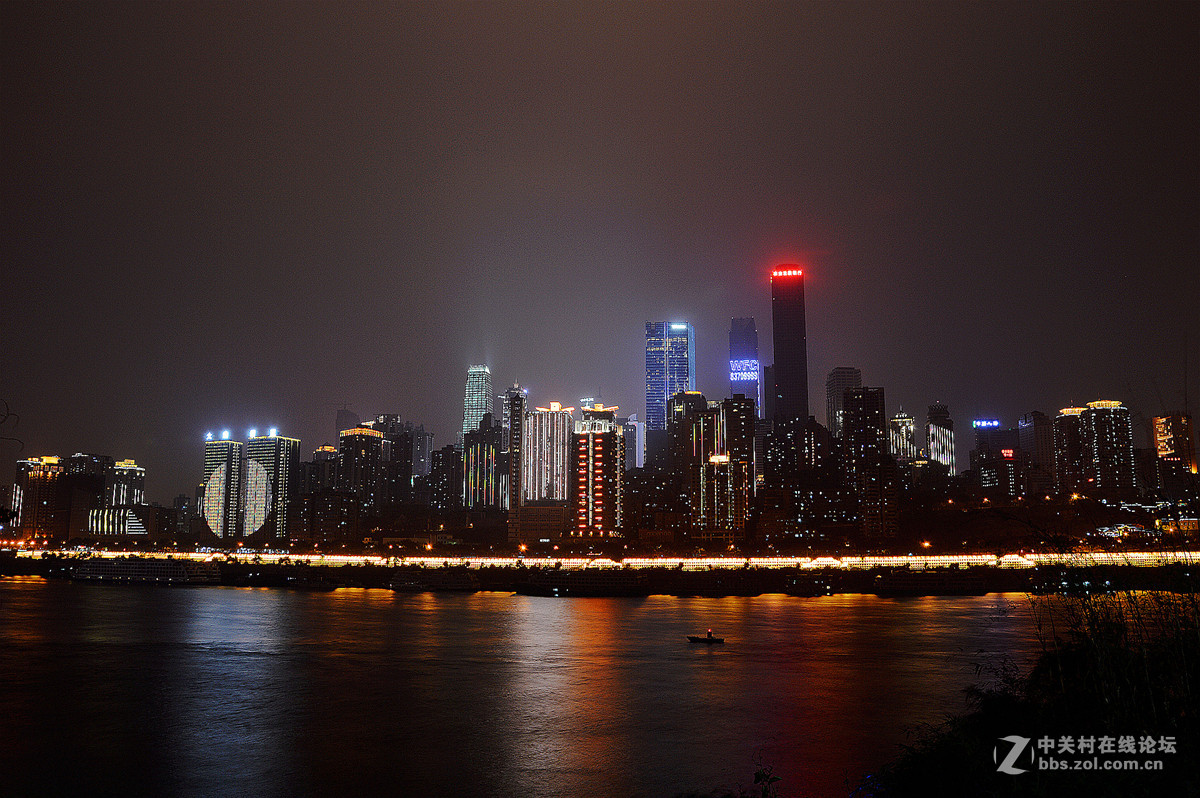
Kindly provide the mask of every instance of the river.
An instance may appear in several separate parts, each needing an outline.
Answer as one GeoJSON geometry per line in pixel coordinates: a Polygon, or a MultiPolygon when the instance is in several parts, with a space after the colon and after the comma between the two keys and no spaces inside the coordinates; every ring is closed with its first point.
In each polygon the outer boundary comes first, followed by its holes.
{"type": "Polygon", "coordinates": [[[1025,669],[1041,650],[1022,595],[896,599],[854,594],[823,597],[556,599],[503,594],[396,594],[382,590],[297,591],[212,587],[103,586],[12,577],[0,581],[0,793],[212,796],[418,795],[423,796],[678,796],[750,787],[757,766],[773,767],[782,796],[843,796],[868,772],[892,758],[911,730],[966,710],[964,689],[1007,659],[1025,669]],[[714,646],[687,643],[686,636],[711,629],[727,643],[714,646]]]}

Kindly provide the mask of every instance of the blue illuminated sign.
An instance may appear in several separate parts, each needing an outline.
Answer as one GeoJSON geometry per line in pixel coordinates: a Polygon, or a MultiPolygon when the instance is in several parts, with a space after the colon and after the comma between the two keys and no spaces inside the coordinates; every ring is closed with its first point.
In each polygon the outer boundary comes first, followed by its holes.
{"type": "Polygon", "coordinates": [[[999,420],[989,419],[982,419],[978,420],[973,420],[973,428],[995,428],[999,427],[1001,423],[999,420]]]}
{"type": "Polygon", "coordinates": [[[730,378],[730,382],[753,382],[758,380],[759,370],[759,361],[754,359],[729,360],[730,378]]]}

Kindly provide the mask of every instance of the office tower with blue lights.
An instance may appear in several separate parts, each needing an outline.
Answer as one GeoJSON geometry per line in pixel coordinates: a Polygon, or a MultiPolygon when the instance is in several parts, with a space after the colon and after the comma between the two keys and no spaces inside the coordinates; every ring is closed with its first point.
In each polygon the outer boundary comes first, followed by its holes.
{"type": "Polygon", "coordinates": [[[676,393],[695,390],[695,334],[692,325],[686,322],[645,322],[646,342],[645,358],[646,374],[646,422],[648,431],[660,431],[667,429],[667,403],[676,393]]]}
{"type": "Polygon", "coordinates": [[[204,470],[202,516],[213,534],[222,540],[240,536],[240,519],[242,512],[242,466],[244,443],[230,440],[229,432],[225,430],[217,440],[210,432],[206,437],[204,453],[204,470]]]}
{"type": "Polygon", "coordinates": [[[826,383],[826,396],[827,426],[832,436],[837,440],[842,438],[844,396],[847,389],[856,389],[862,387],[862,377],[860,369],[849,367],[836,367],[829,373],[826,383]]]}
{"type": "Polygon", "coordinates": [[[954,475],[956,471],[954,433],[954,425],[947,406],[941,403],[934,403],[928,407],[926,429],[926,448],[929,459],[946,467],[950,475],[954,475]]]}
{"type": "Polygon", "coordinates": [[[809,417],[806,331],[803,270],[797,265],[785,264],[773,269],[771,273],[772,313],[772,339],[774,354],[774,421],[777,427],[782,423],[804,425],[809,417]]]}
{"type": "Polygon", "coordinates": [[[762,404],[758,340],[754,318],[732,318],[729,335],[729,364],[730,396],[742,394],[752,400],[757,412],[761,413],[762,404]]]}
{"type": "Polygon", "coordinates": [[[288,505],[296,497],[300,474],[300,440],[279,435],[275,428],[262,436],[250,435],[245,445],[246,460],[245,467],[244,532],[247,537],[259,533],[271,540],[288,540],[288,505]]]}
{"type": "Polygon", "coordinates": [[[469,366],[464,395],[464,412],[461,433],[464,437],[467,433],[477,431],[484,415],[489,413],[490,406],[492,399],[492,386],[490,369],[486,364],[469,366]]]}

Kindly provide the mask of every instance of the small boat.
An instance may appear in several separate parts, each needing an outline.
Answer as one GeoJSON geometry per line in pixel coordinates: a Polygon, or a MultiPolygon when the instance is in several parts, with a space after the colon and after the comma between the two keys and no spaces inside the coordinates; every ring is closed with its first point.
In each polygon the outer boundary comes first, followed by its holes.
{"type": "Polygon", "coordinates": [[[689,635],[688,638],[689,642],[694,643],[717,644],[722,644],[725,642],[723,638],[713,636],[713,635],[710,629],[705,636],[697,636],[689,635]]]}

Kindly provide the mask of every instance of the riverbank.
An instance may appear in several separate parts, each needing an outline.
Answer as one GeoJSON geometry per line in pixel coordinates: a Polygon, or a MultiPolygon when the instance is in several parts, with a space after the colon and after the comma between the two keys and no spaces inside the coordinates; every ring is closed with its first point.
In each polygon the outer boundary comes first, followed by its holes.
{"type": "MultiPolygon", "coordinates": [[[[1154,590],[1188,593],[1200,589],[1200,569],[1182,564],[1158,566],[1110,565],[1087,567],[1048,566],[1018,569],[981,566],[968,568],[807,568],[753,567],[692,570],[679,567],[639,567],[637,571],[645,595],[696,596],[752,596],[775,593],[803,596],[861,593],[895,597],[934,595],[984,595],[990,593],[1072,594],[1154,590]]],[[[306,563],[257,562],[251,558],[218,560],[223,585],[289,588],[319,586],[324,589],[341,587],[386,588],[396,579],[419,584],[434,571],[465,568],[461,566],[430,567],[409,565],[394,566],[367,564],[321,565],[306,563]]],[[[42,576],[48,578],[70,578],[70,569],[81,560],[76,556],[49,554],[41,557],[0,557],[0,576],[42,576]]],[[[489,566],[469,569],[482,591],[514,592],[553,568],[521,565],[489,566]]]]}
{"type": "Polygon", "coordinates": [[[991,687],[970,690],[974,711],[927,730],[901,756],[861,784],[855,798],[896,798],[977,795],[1002,796],[1200,796],[1200,597],[1194,594],[1124,593],[1105,595],[1035,597],[1032,603],[1044,652],[1028,674],[1005,668],[991,687]]]}

